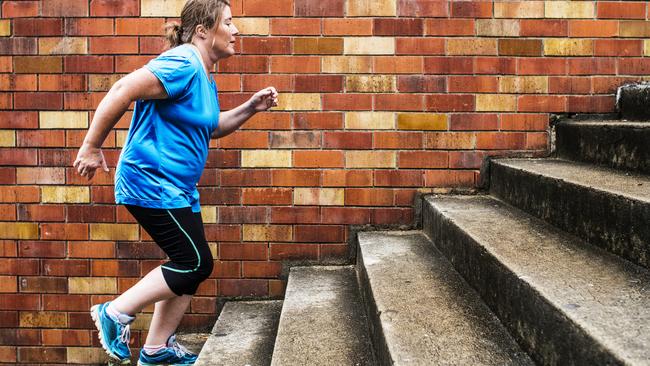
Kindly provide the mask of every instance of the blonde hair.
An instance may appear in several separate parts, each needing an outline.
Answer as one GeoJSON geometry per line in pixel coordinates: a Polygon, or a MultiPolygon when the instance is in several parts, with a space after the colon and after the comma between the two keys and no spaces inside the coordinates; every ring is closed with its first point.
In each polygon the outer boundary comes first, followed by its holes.
{"type": "Polygon", "coordinates": [[[174,22],[170,22],[165,25],[165,31],[167,40],[171,49],[172,48],[186,43],[190,43],[198,25],[202,25],[209,29],[219,22],[220,22],[223,10],[226,6],[230,6],[230,0],[188,0],[181,12],[181,24],[174,22]]]}

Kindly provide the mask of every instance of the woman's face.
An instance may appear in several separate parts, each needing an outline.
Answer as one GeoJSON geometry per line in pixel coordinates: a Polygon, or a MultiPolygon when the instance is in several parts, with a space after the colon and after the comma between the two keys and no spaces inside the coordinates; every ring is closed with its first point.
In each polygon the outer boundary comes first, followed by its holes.
{"type": "Polygon", "coordinates": [[[211,49],[215,56],[219,59],[227,58],[235,54],[235,36],[240,33],[232,21],[232,14],[229,6],[225,6],[223,10],[220,22],[216,24],[210,31],[212,36],[211,49]]]}

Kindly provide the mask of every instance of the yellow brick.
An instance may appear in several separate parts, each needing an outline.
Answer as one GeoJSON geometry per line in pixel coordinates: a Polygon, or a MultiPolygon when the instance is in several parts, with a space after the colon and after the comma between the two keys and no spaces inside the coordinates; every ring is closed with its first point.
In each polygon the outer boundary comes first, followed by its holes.
{"type": "Polygon", "coordinates": [[[638,21],[621,21],[619,24],[619,33],[620,37],[633,37],[644,38],[650,36],[650,22],[640,20],[638,21]]]}
{"type": "Polygon", "coordinates": [[[41,189],[41,201],[44,203],[90,203],[90,194],[89,187],[61,186],[43,186],[41,189]]]}
{"type": "Polygon", "coordinates": [[[370,73],[372,70],[372,60],[370,57],[358,56],[327,56],[322,58],[322,66],[321,68],[323,73],[342,73],[346,74],[353,73],[370,73]]]}
{"type": "Polygon", "coordinates": [[[234,18],[233,22],[239,30],[240,35],[269,35],[269,18],[234,18]]]}
{"type": "Polygon", "coordinates": [[[397,0],[347,0],[347,16],[397,16],[397,0]]]}
{"type": "Polygon", "coordinates": [[[217,221],[217,210],[216,206],[201,206],[201,209],[202,219],[204,223],[216,223],[217,221]]]}
{"type": "Polygon", "coordinates": [[[595,14],[594,1],[545,1],[545,18],[594,18],[595,14]]]}
{"type": "Polygon", "coordinates": [[[447,40],[447,54],[452,55],[496,55],[497,51],[497,39],[483,38],[459,39],[451,38],[447,40]]]}
{"type": "Polygon", "coordinates": [[[15,130],[0,130],[0,147],[11,147],[16,146],[15,130]]]}
{"type": "Polygon", "coordinates": [[[65,184],[65,168],[45,167],[18,167],[16,171],[16,180],[18,184],[65,184]]]}
{"type": "Polygon", "coordinates": [[[116,132],[115,136],[116,140],[116,147],[124,147],[125,142],[127,137],[128,137],[128,130],[115,130],[116,132]]]}
{"type": "Polygon", "coordinates": [[[278,106],[273,108],[275,110],[294,111],[297,110],[321,110],[321,98],[320,94],[316,93],[280,93],[278,99],[278,106]]]}
{"type": "Polygon", "coordinates": [[[344,189],[340,188],[295,188],[294,193],[294,205],[319,205],[323,206],[330,205],[344,205],[344,189]]]}
{"type": "Polygon", "coordinates": [[[544,1],[523,1],[511,2],[495,2],[494,7],[494,14],[495,18],[544,18],[544,1]]]}
{"type": "Polygon", "coordinates": [[[10,36],[11,34],[10,24],[10,20],[6,19],[7,20],[0,20],[0,36],[10,36]]]}
{"type": "Polygon", "coordinates": [[[117,291],[117,283],[116,278],[102,277],[68,277],[68,283],[69,293],[74,294],[115,294],[117,291]]]}
{"type": "Polygon", "coordinates": [[[5,293],[14,293],[18,292],[17,285],[17,276],[0,276],[0,292],[5,293]]]}
{"type": "Polygon", "coordinates": [[[66,313],[61,312],[31,311],[20,311],[19,327],[24,328],[35,327],[42,328],[65,328],[68,326],[66,313]]]}
{"type": "MultiPolygon", "coordinates": [[[[67,356],[66,360],[68,364],[105,364],[109,363],[109,357],[105,351],[100,347],[91,348],[89,347],[67,347],[66,350],[67,356]]],[[[142,315],[138,314],[138,318],[142,315]]]]}
{"type": "Polygon", "coordinates": [[[650,56],[650,40],[644,40],[644,56],[650,56]]]}
{"type": "Polygon", "coordinates": [[[544,54],[548,56],[588,56],[593,54],[593,40],[587,39],[568,39],[544,39],[544,54]]]}
{"type": "Polygon", "coordinates": [[[46,129],[47,128],[67,128],[71,129],[88,128],[88,112],[82,111],[41,111],[39,114],[40,128],[46,129]]]}
{"type": "Polygon", "coordinates": [[[349,112],[345,114],[345,129],[367,129],[371,130],[382,129],[395,129],[395,113],[391,112],[349,112]]]}
{"type": "Polygon", "coordinates": [[[38,45],[39,54],[43,55],[62,54],[88,54],[87,38],[83,37],[53,37],[51,38],[39,38],[38,45]]]}
{"type": "Polygon", "coordinates": [[[476,94],[476,111],[515,111],[517,104],[516,95],[498,94],[476,94]]]}
{"type": "Polygon", "coordinates": [[[179,17],[186,0],[141,0],[141,16],[146,17],[148,16],[153,17],[179,17]]]}
{"type": "Polygon", "coordinates": [[[395,38],[391,37],[344,37],[344,54],[360,54],[367,55],[374,54],[372,55],[381,54],[395,54],[395,38]]]}
{"type": "Polygon", "coordinates": [[[448,130],[448,118],[446,114],[424,113],[397,113],[397,123],[398,129],[407,130],[448,130]]]}
{"type": "Polygon", "coordinates": [[[291,150],[242,150],[242,167],[291,167],[292,163],[291,150]]]}
{"type": "Polygon", "coordinates": [[[289,225],[265,225],[245,224],[243,227],[243,241],[292,241],[292,227],[289,225]]]}
{"type": "Polygon", "coordinates": [[[208,245],[210,250],[213,257],[214,258],[219,258],[218,251],[218,247],[217,243],[213,242],[208,242],[208,245]]]}
{"type": "Polygon", "coordinates": [[[152,316],[154,314],[148,313],[139,313],[133,323],[131,323],[131,327],[129,327],[133,330],[148,330],[151,322],[152,316]]]}
{"type": "Polygon", "coordinates": [[[90,224],[90,232],[91,240],[129,240],[134,241],[139,239],[139,228],[138,224],[90,224]]]}
{"type": "Polygon", "coordinates": [[[477,19],[476,22],[477,31],[477,35],[482,36],[490,36],[513,37],[519,36],[520,30],[520,24],[518,20],[514,19],[477,19]]]}
{"type": "Polygon", "coordinates": [[[370,92],[374,93],[387,92],[394,92],[396,89],[396,77],[392,75],[350,75],[346,77],[346,91],[351,92],[370,92]]]}
{"type": "Polygon", "coordinates": [[[499,93],[548,93],[548,76],[504,76],[499,79],[499,93]]]}
{"type": "Polygon", "coordinates": [[[393,151],[346,151],[345,154],[346,168],[392,168],[396,167],[396,153],[393,151]]]}
{"type": "Polygon", "coordinates": [[[0,222],[0,239],[38,239],[38,224],[36,223],[6,222],[0,222]]]}

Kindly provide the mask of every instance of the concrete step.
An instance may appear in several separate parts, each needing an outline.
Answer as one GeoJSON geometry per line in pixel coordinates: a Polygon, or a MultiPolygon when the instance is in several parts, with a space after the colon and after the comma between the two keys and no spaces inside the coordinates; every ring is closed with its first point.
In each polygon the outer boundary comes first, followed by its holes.
{"type": "Polygon", "coordinates": [[[650,120],[650,111],[647,109],[650,102],[650,84],[644,81],[626,84],[621,86],[617,89],[616,100],[616,106],[623,119],[634,120],[650,120]]]}
{"type": "Polygon", "coordinates": [[[359,242],[358,263],[357,267],[364,296],[369,307],[368,313],[371,318],[373,341],[381,365],[535,365],[528,355],[523,352],[498,319],[481,300],[477,293],[468,285],[425,235],[419,231],[401,232],[360,232],[358,236],[359,242]]]}
{"type": "Polygon", "coordinates": [[[578,162],[556,159],[495,159],[490,166],[490,192],[501,199],[591,243],[647,268],[650,266],[650,176],[625,172],[578,162]]]}
{"type": "Polygon", "coordinates": [[[376,365],[368,332],[368,326],[359,291],[354,266],[312,266],[310,267],[292,267],[289,275],[271,366],[332,365],[369,366],[376,365]]]}
{"type": "Polygon", "coordinates": [[[646,173],[650,173],[650,123],[645,122],[601,121],[564,121],[556,124],[556,153],[558,157],[566,159],[587,162],[604,165],[619,169],[624,169],[646,173]]]}
{"type": "Polygon", "coordinates": [[[539,364],[554,365],[650,365],[650,274],[647,270],[591,245],[491,196],[457,196],[435,197],[425,197],[423,208],[423,228],[454,266],[475,289],[511,332],[539,364]]]}
{"type": "Polygon", "coordinates": [[[273,300],[269,301],[231,301],[226,303],[208,339],[204,345],[195,364],[196,366],[229,365],[243,366],[247,365],[254,366],[267,366],[271,364],[271,358],[282,306],[282,300],[273,300]]]}

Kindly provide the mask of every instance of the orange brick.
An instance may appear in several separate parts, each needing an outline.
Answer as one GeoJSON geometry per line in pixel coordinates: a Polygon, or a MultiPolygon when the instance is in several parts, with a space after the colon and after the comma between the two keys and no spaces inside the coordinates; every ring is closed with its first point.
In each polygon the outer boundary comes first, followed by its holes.
{"type": "Polygon", "coordinates": [[[635,56],[640,57],[643,53],[643,40],[630,40],[608,39],[600,39],[594,41],[594,56],[619,56],[617,57],[635,56]]]}
{"type": "Polygon", "coordinates": [[[41,15],[47,17],[51,16],[82,17],[88,16],[88,0],[44,0],[41,4],[41,15]]]}
{"type": "Polygon", "coordinates": [[[422,95],[402,94],[378,94],[374,96],[375,100],[375,110],[392,111],[396,110],[403,111],[419,111],[423,110],[424,104],[424,99],[422,95]]]}
{"type": "Polygon", "coordinates": [[[538,132],[536,133],[527,133],[526,138],[526,149],[548,150],[548,133],[544,132],[538,132]]]}
{"type": "Polygon", "coordinates": [[[394,203],[394,194],[393,189],[375,188],[347,188],[345,191],[345,206],[392,206],[394,203]]]}
{"type": "Polygon", "coordinates": [[[448,1],[430,0],[398,0],[397,7],[398,7],[398,16],[421,17],[448,17],[448,1]]]}
{"type": "Polygon", "coordinates": [[[525,130],[542,131],[547,129],[549,125],[549,118],[547,114],[528,114],[520,113],[516,114],[501,114],[501,130],[525,130]]]}
{"type": "Polygon", "coordinates": [[[38,81],[39,85],[39,90],[44,91],[85,91],[87,87],[86,76],[84,75],[49,75],[39,75],[38,81]]]}
{"type": "Polygon", "coordinates": [[[525,37],[566,37],[568,34],[568,21],[564,20],[534,19],[522,19],[520,22],[520,36],[525,37]]]}
{"type": "Polygon", "coordinates": [[[443,151],[425,151],[421,152],[413,151],[400,151],[398,158],[398,168],[448,168],[448,153],[443,151]]]}
{"type": "Polygon", "coordinates": [[[0,74],[0,90],[7,91],[36,91],[36,75],[22,75],[4,74],[0,74]]]}
{"type": "Polygon", "coordinates": [[[332,35],[347,36],[355,36],[372,35],[372,19],[343,18],[341,19],[323,19],[323,35],[332,36],[332,35]]]}
{"type": "Polygon", "coordinates": [[[430,170],[425,172],[424,181],[424,187],[470,187],[474,185],[474,171],[458,170],[430,170]]]}
{"type": "Polygon", "coordinates": [[[110,18],[67,18],[65,22],[65,30],[67,35],[76,36],[96,36],[113,35],[114,27],[114,20],[110,18]]]}
{"type": "MultiPolygon", "coordinates": [[[[321,19],[317,18],[271,18],[270,31],[272,35],[321,35],[321,19]]],[[[269,13],[265,12],[264,16],[269,16],[269,13]]],[[[288,4],[291,1],[287,1],[288,4]]]]}
{"type": "Polygon", "coordinates": [[[536,58],[532,57],[530,58],[523,58],[519,59],[517,73],[521,75],[561,75],[567,73],[567,63],[565,58],[555,58],[543,57],[536,58]]]}
{"type": "Polygon", "coordinates": [[[150,35],[158,35],[164,34],[164,30],[165,18],[117,18],[115,21],[115,35],[135,35],[139,36],[150,35]]]}
{"type": "Polygon", "coordinates": [[[243,5],[243,15],[250,16],[294,16],[294,0],[286,0],[275,3],[270,7],[269,4],[266,0],[244,0],[243,5]]]}
{"type": "Polygon", "coordinates": [[[30,1],[18,0],[16,1],[3,1],[1,11],[2,9],[2,16],[5,18],[30,17],[34,17],[39,15],[39,1],[30,1]]]}
{"type": "Polygon", "coordinates": [[[567,96],[567,112],[592,113],[611,113],[615,112],[615,97],[606,95],[604,96],[567,96]]]}
{"type": "Polygon", "coordinates": [[[448,91],[452,93],[460,92],[481,93],[497,92],[498,88],[498,81],[497,77],[489,76],[450,76],[448,79],[448,91]]]}
{"type": "Polygon", "coordinates": [[[342,168],[344,165],[344,155],[342,151],[313,150],[315,151],[293,151],[293,162],[294,167],[313,168],[342,168]]]}
{"type": "Polygon", "coordinates": [[[343,126],[343,114],[338,112],[311,112],[309,113],[295,113],[294,116],[293,129],[341,129],[343,126]]]}
{"type": "Polygon", "coordinates": [[[269,148],[269,141],[268,132],[248,131],[235,131],[235,132],[227,136],[217,139],[219,148],[233,149],[234,148],[238,149],[243,148],[269,148]]]}
{"type": "Polygon", "coordinates": [[[445,54],[445,40],[443,39],[419,38],[410,37],[406,38],[396,38],[396,54],[417,55],[441,55],[445,54]]]}
{"type": "Polygon", "coordinates": [[[95,54],[133,54],[138,53],[138,37],[105,37],[97,38],[93,37],[90,38],[89,47],[90,53],[95,54]]]}
{"type": "Polygon", "coordinates": [[[62,329],[43,329],[41,333],[43,345],[66,346],[91,346],[90,330],[62,329]]]}
{"type": "Polygon", "coordinates": [[[271,184],[274,186],[288,186],[292,187],[311,186],[319,186],[321,173],[320,171],[312,170],[281,169],[273,169],[271,176],[271,184]]]}
{"type": "Polygon", "coordinates": [[[366,94],[354,94],[350,93],[340,94],[328,94],[323,95],[322,99],[323,103],[323,110],[370,110],[372,107],[372,95],[366,94]]]}
{"type": "Polygon", "coordinates": [[[298,242],[341,242],[345,240],[345,230],[343,226],[337,225],[295,225],[295,240],[298,242]]]}
{"type": "Polygon", "coordinates": [[[113,73],[113,63],[114,61],[112,56],[66,56],[64,59],[64,73],[113,73]]]}
{"type": "Polygon", "coordinates": [[[423,132],[374,132],[373,135],[374,143],[373,147],[377,149],[419,149],[423,147],[423,132]]]}
{"type": "Polygon", "coordinates": [[[43,223],[41,226],[41,239],[50,240],[88,240],[88,224],[65,223],[67,224],[59,223],[43,223]]]}
{"type": "Polygon", "coordinates": [[[425,36],[471,36],[475,35],[475,19],[425,19],[425,36]]]}
{"type": "MultiPolygon", "coordinates": [[[[598,58],[570,58],[568,61],[568,71],[569,75],[584,75],[607,74],[616,74],[616,59],[604,57],[598,58]]],[[[620,69],[618,73],[622,73],[620,69]]]]}
{"type": "Polygon", "coordinates": [[[291,39],[287,37],[247,37],[242,39],[241,54],[289,54],[291,49],[291,39]]]}
{"type": "Polygon", "coordinates": [[[505,57],[502,56],[498,57],[475,57],[475,68],[474,73],[479,74],[515,74],[516,72],[517,59],[510,57],[505,57]]]}
{"type": "MultiPolygon", "coordinates": [[[[551,94],[590,94],[592,91],[592,77],[549,77],[549,83],[548,92],[551,94]]],[[[595,89],[593,93],[599,93],[595,89]]],[[[612,92],[616,89],[614,88],[612,92]]]]}
{"type": "Polygon", "coordinates": [[[282,262],[270,262],[264,261],[262,262],[258,261],[254,262],[248,261],[244,261],[242,264],[242,276],[249,278],[275,278],[281,275],[282,267],[282,262]]]}
{"type": "Polygon", "coordinates": [[[368,170],[336,170],[328,169],[323,172],[323,186],[330,187],[359,187],[372,186],[372,171],[368,170]]]}
{"type": "Polygon", "coordinates": [[[450,3],[451,17],[481,18],[491,18],[493,13],[493,5],[491,1],[489,2],[460,1],[455,1],[450,3]]]}
{"type": "Polygon", "coordinates": [[[477,132],[477,149],[492,150],[515,149],[524,149],[526,145],[526,133],[514,132],[477,132]]]}
{"type": "Polygon", "coordinates": [[[448,112],[467,111],[475,111],[475,96],[471,94],[438,94],[434,95],[426,95],[426,111],[448,112]]]}
{"type": "Polygon", "coordinates": [[[600,20],[569,20],[569,37],[614,37],[618,35],[618,21],[600,20]]]}
{"type": "Polygon", "coordinates": [[[90,16],[106,16],[110,17],[129,16],[136,16],[140,15],[140,0],[91,0],[90,5],[90,16]]]}
{"type": "Polygon", "coordinates": [[[319,57],[315,56],[271,56],[271,73],[319,73],[321,64],[319,57]]]}
{"type": "Polygon", "coordinates": [[[14,59],[14,72],[19,73],[61,73],[62,69],[62,58],[58,56],[16,56],[14,59]]]}
{"type": "Polygon", "coordinates": [[[278,205],[287,205],[292,203],[292,189],[278,188],[244,188],[242,191],[242,204],[255,204],[278,205]]]}
{"type": "Polygon", "coordinates": [[[646,11],[646,2],[638,1],[639,2],[629,1],[622,2],[616,1],[600,1],[596,3],[597,18],[604,19],[610,18],[615,19],[645,19],[646,11]]]}
{"type": "Polygon", "coordinates": [[[294,54],[343,54],[343,38],[306,38],[294,38],[293,43],[293,50],[294,54]]]}

